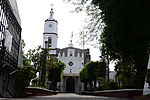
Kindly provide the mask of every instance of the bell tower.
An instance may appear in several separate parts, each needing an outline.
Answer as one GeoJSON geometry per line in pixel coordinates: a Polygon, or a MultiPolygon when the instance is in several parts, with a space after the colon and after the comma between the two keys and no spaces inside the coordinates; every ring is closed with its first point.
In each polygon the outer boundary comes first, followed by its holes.
{"type": "Polygon", "coordinates": [[[43,48],[50,48],[50,50],[49,54],[54,55],[56,55],[56,50],[57,46],[58,36],[57,32],[58,24],[57,20],[54,19],[53,16],[54,15],[53,8],[51,8],[50,15],[48,19],[46,20],[45,21],[44,26],[43,41],[43,48]]]}

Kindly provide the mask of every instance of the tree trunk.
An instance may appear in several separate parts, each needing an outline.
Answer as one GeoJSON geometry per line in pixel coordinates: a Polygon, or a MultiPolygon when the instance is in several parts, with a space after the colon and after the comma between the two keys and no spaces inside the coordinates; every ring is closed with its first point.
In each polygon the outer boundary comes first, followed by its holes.
{"type": "Polygon", "coordinates": [[[88,84],[90,84],[90,91],[93,91],[93,86],[92,88],[93,84],[92,81],[88,84]]]}
{"type": "Polygon", "coordinates": [[[85,82],[84,83],[84,91],[87,91],[87,84],[89,83],[85,82]]]}
{"type": "Polygon", "coordinates": [[[96,90],[96,86],[97,80],[94,80],[94,90],[96,90]]]}

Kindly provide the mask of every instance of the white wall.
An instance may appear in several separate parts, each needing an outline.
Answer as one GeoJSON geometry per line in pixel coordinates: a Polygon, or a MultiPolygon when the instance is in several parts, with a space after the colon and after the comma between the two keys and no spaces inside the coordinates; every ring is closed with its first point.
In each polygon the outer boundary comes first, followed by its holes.
{"type": "Polygon", "coordinates": [[[52,43],[51,48],[55,48],[53,49],[57,48],[57,44],[58,36],[55,34],[44,34],[43,37],[43,47],[45,47],[45,41],[48,41],[48,37],[51,37],[52,41],[52,43]]]}
{"type": "Polygon", "coordinates": [[[58,26],[56,21],[52,21],[54,20],[50,21],[46,21],[44,25],[44,33],[57,33],[57,26],[58,26]],[[53,26],[49,27],[50,23],[52,25],[53,26]]]}
{"type": "Polygon", "coordinates": [[[84,61],[83,63],[84,60],[84,56],[80,57],[79,54],[76,58],[74,55],[74,51],[76,50],[72,49],[68,49],[68,54],[66,58],[63,54],[63,56],[58,58],[59,60],[65,63],[66,67],[64,71],[64,75],[66,73],[70,73],[70,69],[71,69],[71,73],[80,74],[78,73],[82,70],[83,66],[84,61]],[[73,64],[72,66],[68,65],[68,64],[70,61],[74,63],[73,64]],[[73,54],[73,56],[70,56],[69,53],[71,50],[73,54]]]}

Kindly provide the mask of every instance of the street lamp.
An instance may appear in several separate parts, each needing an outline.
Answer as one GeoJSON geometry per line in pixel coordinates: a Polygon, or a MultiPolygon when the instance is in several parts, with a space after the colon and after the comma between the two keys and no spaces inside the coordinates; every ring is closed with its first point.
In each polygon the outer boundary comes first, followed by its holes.
{"type": "Polygon", "coordinates": [[[37,72],[39,67],[39,63],[37,57],[34,62],[35,71],[37,72]]]}
{"type": "Polygon", "coordinates": [[[45,87],[45,83],[46,69],[46,65],[47,51],[48,43],[49,42],[45,41],[45,48],[43,50],[43,55],[42,59],[43,57],[42,62],[42,67],[41,80],[41,86],[44,87],[45,87]]]}

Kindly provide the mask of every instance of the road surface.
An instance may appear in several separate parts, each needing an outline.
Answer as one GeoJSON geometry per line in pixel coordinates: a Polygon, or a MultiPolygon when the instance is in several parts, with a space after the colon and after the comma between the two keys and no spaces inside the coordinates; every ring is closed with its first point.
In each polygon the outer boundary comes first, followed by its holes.
{"type": "Polygon", "coordinates": [[[15,99],[17,98],[13,98],[10,100],[27,100],[25,99],[30,100],[134,100],[132,99],[115,98],[105,97],[99,96],[95,96],[81,95],[76,94],[72,93],[60,93],[60,94],[49,96],[38,96],[27,98],[19,98],[15,99]]]}

